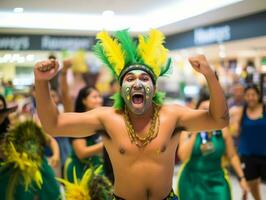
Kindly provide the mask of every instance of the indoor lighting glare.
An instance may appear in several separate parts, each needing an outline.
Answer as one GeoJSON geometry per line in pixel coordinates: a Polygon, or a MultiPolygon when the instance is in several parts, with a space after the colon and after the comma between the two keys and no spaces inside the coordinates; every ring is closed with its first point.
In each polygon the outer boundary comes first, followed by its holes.
{"type": "Polygon", "coordinates": [[[31,54],[25,57],[21,55],[16,53],[17,54],[5,54],[4,56],[0,57],[0,63],[22,63],[26,62],[26,60],[30,62],[31,60],[32,62],[35,57],[36,56],[32,55],[31,54]]]}
{"type": "Polygon", "coordinates": [[[25,12],[24,12],[22,8],[15,8],[13,12],[0,12],[0,22],[0,27],[9,28],[22,28],[45,29],[68,30],[73,30],[96,31],[102,30],[106,23],[109,23],[107,31],[114,31],[127,28],[134,32],[141,32],[149,30],[151,28],[159,28],[163,26],[190,18],[219,8],[240,2],[241,0],[225,0],[221,1],[205,0],[195,1],[187,0],[185,1],[177,1],[173,4],[170,4],[166,7],[161,7],[154,10],[147,10],[147,12],[140,15],[117,15],[111,10],[107,10],[99,15],[80,14],[56,13],[25,12]],[[17,12],[23,12],[18,16],[17,12]],[[108,20],[111,16],[112,20],[108,20]],[[188,5],[193,4],[193,7],[188,5]],[[106,17],[110,17],[107,20],[106,17]]]}
{"type": "Polygon", "coordinates": [[[192,85],[187,85],[186,87],[185,85],[184,92],[186,96],[197,96],[199,92],[199,90],[198,86],[192,85]]]}
{"type": "Polygon", "coordinates": [[[34,61],[35,57],[33,54],[30,54],[26,56],[26,60],[30,62],[33,61],[34,61]]]}
{"type": "Polygon", "coordinates": [[[13,11],[16,13],[21,13],[25,10],[23,8],[19,7],[16,8],[15,7],[13,11]]]}
{"type": "Polygon", "coordinates": [[[114,16],[115,12],[114,14],[114,11],[110,10],[105,10],[104,12],[103,10],[102,16],[106,17],[110,17],[114,16]]]}
{"type": "Polygon", "coordinates": [[[224,51],[220,51],[219,54],[220,58],[225,58],[226,57],[226,53],[224,51]]]}

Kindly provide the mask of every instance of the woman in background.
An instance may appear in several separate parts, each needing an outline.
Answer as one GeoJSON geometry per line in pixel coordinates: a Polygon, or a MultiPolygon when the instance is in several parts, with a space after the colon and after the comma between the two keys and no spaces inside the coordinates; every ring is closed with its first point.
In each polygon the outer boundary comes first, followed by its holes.
{"type": "Polygon", "coordinates": [[[242,107],[236,107],[232,108],[232,120],[231,131],[239,133],[239,142],[238,149],[244,168],[244,172],[250,188],[252,194],[255,200],[262,200],[259,188],[262,180],[266,181],[266,147],[265,143],[266,139],[266,109],[261,100],[260,92],[258,88],[255,84],[251,84],[246,87],[244,91],[244,95],[245,105],[242,107]]]}
{"type": "MultiPolygon", "coordinates": [[[[69,181],[73,181],[73,171],[75,167],[76,173],[78,178],[80,179],[86,170],[87,168],[91,167],[95,168],[102,164],[102,160],[99,154],[102,153],[103,148],[103,144],[101,141],[100,134],[94,134],[96,135],[89,136],[85,138],[79,138],[71,139],[71,142],[73,150],[69,158],[67,159],[65,167],[65,178],[69,181]]],[[[89,87],[85,87],[80,90],[77,98],[75,104],[75,112],[85,112],[100,106],[102,105],[102,98],[99,93],[95,88],[89,87]]]]}
{"type": "MultiPolygon", "coordinates": [[[[194,200],[195,198],[201,200],[228,200],[232,199],[228,177],[226,171],[223,169],[221,161],[223,155],[227,155],[230,160],[230,162],[239,178],[239,184],[243,191],[243,196],[246,197],[248,190],[247,184],[241,166],[240,161],[234,147],[232,139],[227,129],[223,129],[223,131],[213,131],[209,132],[205,131],[198,133],[194,133],[182,132],[179,145],[178,154],[179,158],[184,162],[179,173],[177,190],[180,200],[194,200]]],[[[206,95],[201,97],[196,107],[198,109],[208,109],[210,101],[208,95],[206,95]]]]}

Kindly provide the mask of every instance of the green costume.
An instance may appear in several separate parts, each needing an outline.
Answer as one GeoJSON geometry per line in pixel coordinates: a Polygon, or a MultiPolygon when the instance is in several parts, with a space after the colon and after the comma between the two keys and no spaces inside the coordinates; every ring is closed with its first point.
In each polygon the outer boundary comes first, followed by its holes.
{"type": "MultiPolygon", "coordinates": [[[[43,181],[42,186],[41,188],[38,188],[36,184],[32,183],[29,187],[28,191],[25,190],[25,188],[24,184],[19,183],[16,187],[15,191],[14,196],[13,196],[15,200],[32,200],[36,199],[36,197],[41,200],[53,199],[57,200],[61,199],[59,185],[55,179],[55,175],[52,169],[48,164],[47,160],[43,158],[40,170],[42,177],[43,181]]],[[[0,199],[3,200],[7,199],[7,192],[8,180],[9,182],[11,176],[14,176],[13,171],[11,168],[4,168],[0,173],[0,199]]]]}
{"type": "Polygon", "coordinates": [[[213,134],[209,140],[212,143],[214,148],[213,151],[206,155],[203,155],[202,150],[201,152],[202,139],[200,134],[197,135],[191,155],[190,160],[183,164],[179,172],[177,192],[178,190],[178,196],[180,200],[196,200],[194,199],[203,200],[232,200],[231,195],[230,186],[227,175],[226,171],[222,168],[221,161],[222,157],[225,152],[225,145],[223,137],[221,131],[216,131],[216,134],[213,134]]]}
{"type": "MultiPolygon", "coordinates": [[[[88,158],[87,158],[80,160],[77,156],[73,149],[71,153],[71,154],[66,161],[65,168],[65,174],[64,172],[65,179],[66,179],[71,182],[73,182],[74,181],[73,176],[73,171],[75,167],[77,178],[80,179],[81,179],[86,170],[91,167],[96,168],[100,165],[102,164],[102,158],[98,155],[94,155],[88,158]]],[[[96,134],[85,138],[86,140],[86,144],[87,146],[91,146],[97,144],[97,138],[100,136],[96,134]]]]}
{"type": "Polygon", "coordinates": [[[5,158],[0,161],[0,200],[28,200],[41,199],[39,200],[53,199],[57,200],[61,198],[60,193],[59,185],[56,180],[53,170],[49,165],[44,155],[44,147],[46,143],[46,137],[41,128],[36,125],[33,121],[25,121],[11,128],[5,136],[5,140],[1,148],[5,158]]]}

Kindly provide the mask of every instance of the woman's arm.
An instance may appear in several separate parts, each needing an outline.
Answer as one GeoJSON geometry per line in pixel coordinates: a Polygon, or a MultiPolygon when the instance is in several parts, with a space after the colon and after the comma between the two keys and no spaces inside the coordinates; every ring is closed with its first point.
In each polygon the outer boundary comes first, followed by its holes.
{"type": "Polygon", "coordinates": [[[86,139],[82,139],[84,138],[80,139],[75,139],[72,141],[72,145],[75,152],[77,156],[80,160],[86,158],[87,158],[100,153],[103,151],[103,144],[102,142],[89,146],[87,146],[86,141],[86,139]]]}
{"type": "Polygon", "coordinates": [[[68,60],[64,60],[63,64],[63,68],[62,68],[59,81],[60,81],[60,87],[62,99],[62,101],[64,108],[64,112],[73,112],[74,110],[73,105],[74,107],[74,103],[72,101],[71,96],[70,98],[69,88],[67,80],[67,73],[72,64],[72,62],[69,58],[68,60]]]}
{"type": "Polygon", "coordinates": [[[48,135],[47,134],[48,141],[48,145],[50,148],[52,152],[52,155],[49,160],[50,160],[50,163],[52,167],[57,167],[60,161],[60,151],[59,146],[56,140],[56,138],[55,140],[52,136],[48,135]]]}
{"type": "Polygon", "coordinates": [[[226,155],[227,155],[234,170],[238,177],[240,186],[242,189],[244,193],[245,193],[249,192],[249,188],[247,182],[245,178],[244,173],[241,167],[241,163],[237,153],[234,146],[233,140],[228,130],[228,128],[224,128],[222,131],[225,142],[226,148],[226,155]]]}
{"type": "Polygon", "coordinates": [[[191,154],[193,149],[197,134],[198,133],[191,133],[184,131],[183,131],[180,136],[178,152],[178,156],[182,162],[184,162],[190,159],[191,154]]]}
{"type": "Polygon", "coordinates": [[[235,106],[231,108],[229,112],[230,114],[230,121],[228,129],[230,134],[235,137],[239,136],[240,128],[240,122],[243,111],[243,108],[239,106],[235,106]]]}

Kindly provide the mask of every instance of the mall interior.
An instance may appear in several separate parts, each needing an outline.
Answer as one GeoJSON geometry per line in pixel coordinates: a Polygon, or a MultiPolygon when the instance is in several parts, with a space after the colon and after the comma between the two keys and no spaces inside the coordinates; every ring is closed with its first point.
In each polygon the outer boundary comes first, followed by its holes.
{"type": "MultiPolygon", "coordinates": [[[[78,200],[104,199],[155,200],[163,199],[200,200],[231,200],[245,199],[266,200],[266,4],[266,0],[164,0],[74,0],[41,1],[27,0],[0,0],[0,134],[0,199],[15,200],[55,199],[78,200]],[[114,39],[120,30],[128,32],[136,45],[141,42],[140,35],[144,35],[144,43],[150,40],[152,30],[158,30],[157,34],[163,34],[163,44],[171,61],[167,75],[157,78],[156,91],[165,92],[164,104],[177,104],[186,110],[181,112],[196,112],[189,109],[204,110],[212,116],[217,105],[212,101],[225,101],[229,117],[228,126],[221,129],[187,131],[183,129],[170,137],[161,149],[155,150],[155,145],[159,143],[161,131],[144,146],[136,146],[130,136],[131,129],[140,142],[149,139],[153,125],[159,129],[159,124],[152,119],[144,126],[145,133],[139,136],[136,130],[138,126],[130,119],[120,126],[125,131],[124,137],[129,146],[124,148],[125,143],[117,144],[112,135],[98,131],[92,135],[79,135],[71,137],[67,134],[54,135],[47,132],[46,118],[37,113],[37,106],[47,111],[47,117],[52,112],[50,101],[41,105],[39,99],[47,94],[37,83],[36,72],[38,63],[44,61],[58,64],[58,73],[49,81],[50,95],[57,108],[59,116],[69,112],[83,112],[96,109],[101,106],[113,106],[115,98],[110,99],[115,93],[123,90],[123,83],[130,76],[125,75],[122,84],[116,80],[111,72],[95,52],[95,46],[99,38],[98,32],[107,31],[114,39]],[[204,55],[222,88],[224,96],[214,97],[216,84],[192,67],[189,58],[204,55]],[[170,142],[175,139],[175,152],[170,153],[170,142]],[[121,170],[129,180],[124,183],[121,170]],[[165,174],[173,178],[159,180],[165,174]],[[210,107],[200,107],[205,103],[210,103],[210,107]],[[125,162],[128,167],[127,171],[122,167],[125,162]],[[137,170],[147,170],[150,164],[151,170],[146,172],[137,170]],[[167,195],[172,188],[175,194],[167,195]],[[151,155],[153,146],[156,156],[151,155]],[[131,128],[125,129],[129,121],[131,128]],[[109,150],[114,147],[119,150],[109,150]],[[161,163],[171,161],[166,165],[161,163]]],[[[144,88],[142,74],[134,84],[144,88]]],[[[132,102],[148,101],[144,94],[135,101],[132,95],[132,102]]],[[[158,112],[159,122],[168,124],[158,112]]],[[[116,38],[115,42],[121,41],[116,38]]]]}

